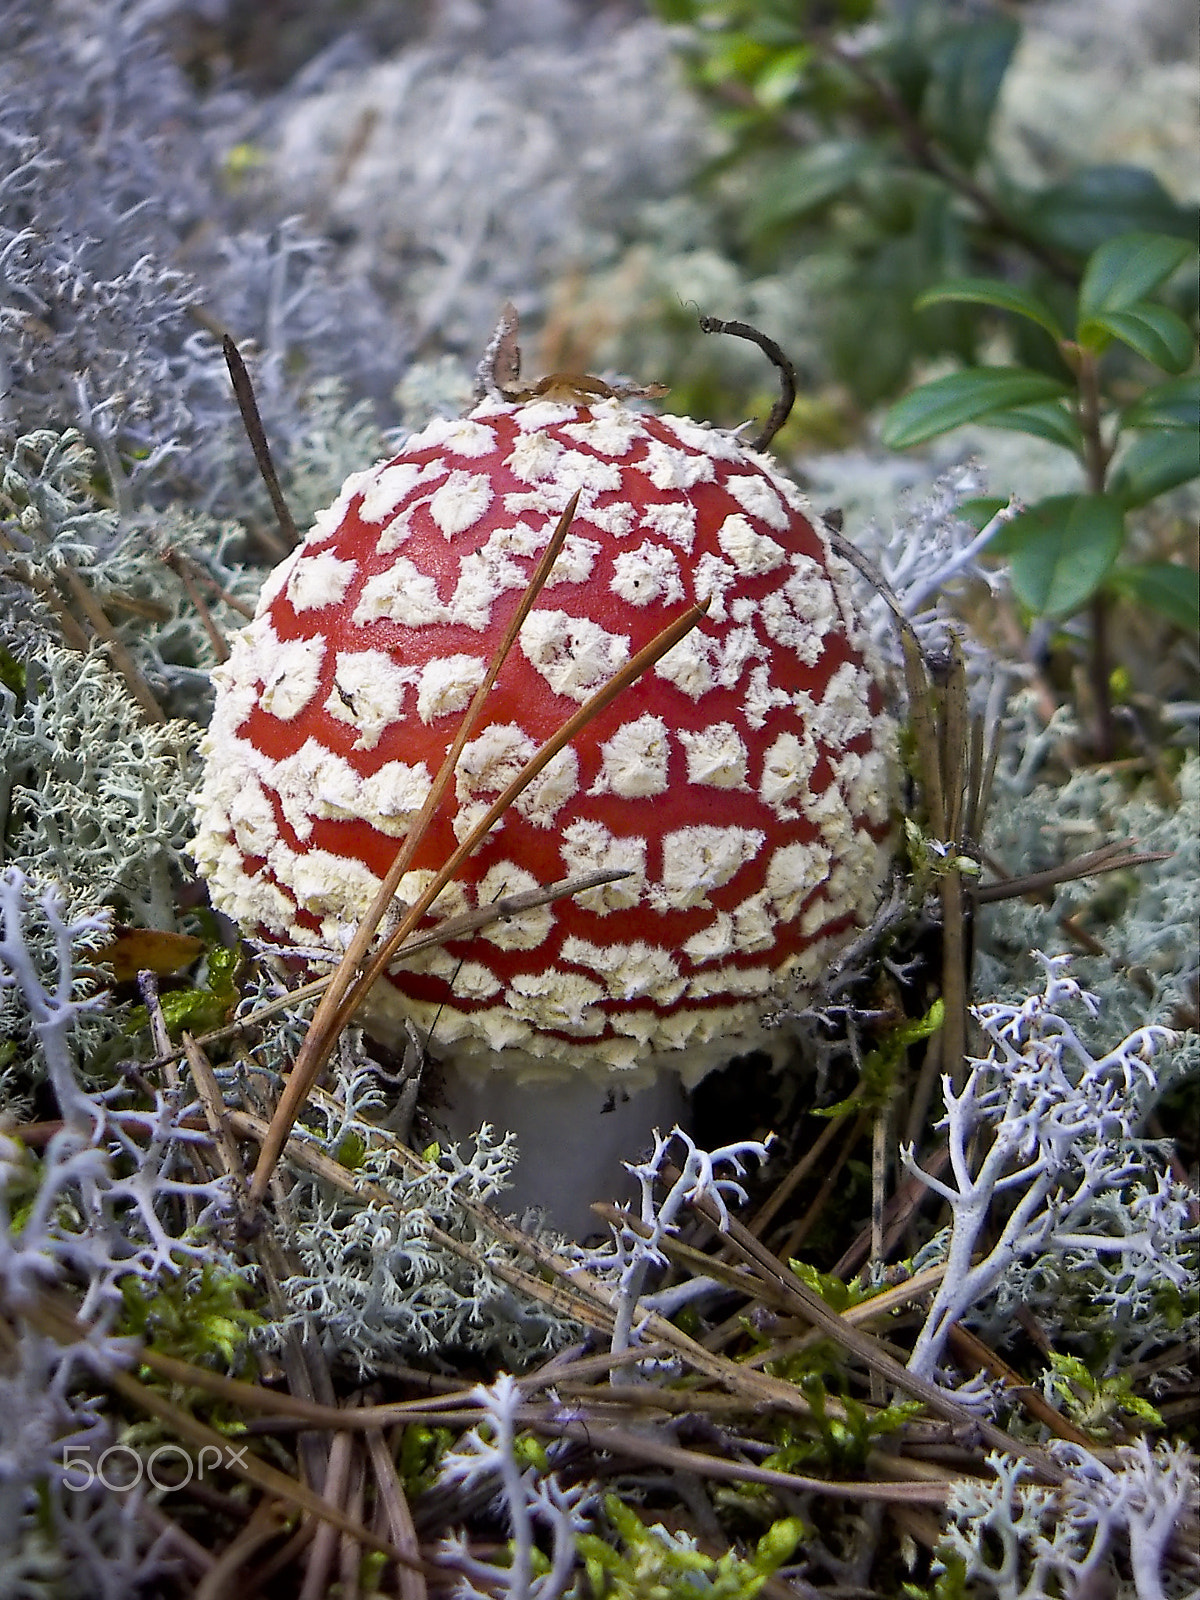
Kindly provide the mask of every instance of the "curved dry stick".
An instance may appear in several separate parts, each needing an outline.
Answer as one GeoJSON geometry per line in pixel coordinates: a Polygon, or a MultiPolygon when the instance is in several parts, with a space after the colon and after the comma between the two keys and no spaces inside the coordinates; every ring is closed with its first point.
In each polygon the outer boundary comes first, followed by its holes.
{"type": "Polygon", "coordinates": [[[753,342],[766,354],[779,373],[781,393],[762,428],[750,445],[753,450],[764,450],[787,420],[795,403],[797,379],[794,365],[776,342],[748,323],[736,320],[727,321],[702,315],[698,324],[704,333],[727,333],[753,342]]]}

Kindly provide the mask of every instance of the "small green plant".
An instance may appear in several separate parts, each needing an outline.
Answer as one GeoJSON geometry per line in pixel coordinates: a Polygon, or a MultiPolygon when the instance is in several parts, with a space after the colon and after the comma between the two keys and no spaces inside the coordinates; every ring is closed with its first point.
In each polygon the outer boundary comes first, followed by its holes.
{"type": "Polygon", "coordinates": [[[868,1457],[877,1440],[897,1432],[921,1410],[919,1403],[902,1401],[871,1412],[848,1395],[840,1396],[841,1417],[831,1415],[827,1406],[828,1390],[820,1374],[811,1371],[799,1384],[811,1407],[816,1433],[802,1431],[785,1421],[776,1425],[776,1450],[764,1459],[763,1465],[773,1470],[804,1474],[814,1471],[850,1476],[863,1471],[868,1457]]]}
{"type": "MultiPolygon", "coordinates": [[[[880,1041],[863,1059],[860,1083],[852,1095],[827,1107],[814,1109],[811,1114],[817,1118],[832,1119],[854,1111],[865,1111],[886,1107],[895,1093],[898,1073],[909,1047],[931,1037],[943,1026],[946,1007],[939,996],[924,1017],[908,1019],[889,1030],[880,1041]]],[[[789,1264],[800,1275],[840,1313],[853,1300],[837,1305],[826,1290],[826,1284],[840,1284],[840,1280],[817,1273],[820,1282],[810,1280],[806,1274],[814,1270],[794,1261],[789,1264]]],[[[967,861],[967,866],[976,871],[976,863],[967,861]]],[[[917,826],[906,818],[906,828],[917,826]]],[[[868,1298],[865,1292],[859,1298],[868,1298]]]]}
{"type": "Polygon", "coordinates": [[[791,1270],[806,1286],[819,1295],[831,1309],[841,1314],[873,1297],[878,1290],[865,1285],[857,1278],[848,1283],[835,1274],[823,1272],[807,1262],[791,1259],[788,1264],[791,1270]]]}
{"type": "Polygon", "coordinates": [[[742,1557],[730,1550],[717,1559],[705,1555],[686,1537],[668,1532],[663,1526],[647,1524],[615,1496],[605,1497],[604,1512],[619,1541],[619,1547],[595,1534],[580,1535],[576,1546],[584,1562],[587,1586],[580,1594],[590,1600],[688,1600],[701,1593],[709,1600],[753,1600],[769,1577],[789,1560],[806,1529],[800,1518],[788,1517],[774,1523],[760,1539],[752,1555],[742,1557]]]}
{"type": "Polygon", "coordinates": [[[939,1547],[936,1553],[943,1569],[928,1586],[904,1582],[899,1591],[905,1600],[966,1600],[967,1594],[966,1562],[962,1556],[944,1547],[939,1547]]]}
{"type": "MultiPolygon", "coordinates": [[[[162,1013],[170,1036],[175,1040],[184,1029],[199,1033],[222,1026],[240,997],[233,978],[241,959],[240,950],[214,945],[208,952],[203,986],[168,991],[161,996],[162,1013]]],[[[149,1014],[145,1006],[136,1006],[129,1013],[129,1026],[134,1031],[149,1027],[149,1014]]]]}
{"type": "Polygon", "coordinates": [[[403,1429],[397,1464],[407,1497],[411,1500],[432,1486],[437,1480],[443,1455],[453,1441],[453,1433],[448,1429],[411,1423],[403,1429]]]}
{"type": "MultiPolygon", "coordinates": [[[[917,309],[962,302],[1010,313],[1048,334],[1070,380],[1028,367],[975,367],[923,383],[889,409],[882,430],[883,443],[897,449],[913,446],[972,421],[1026,433],[1071,451],[1080,463],[1085,485],[1076,493],[1052,496],[1024,508],[991,543],[991,552],[1008,557],[1014,593],[1031,614],[1066,617],[1094,599],[1126,593],[1191,632],[1200,627],[1195,573],[1185,566],[1162,562],[1118,563],[1125,545],[1129,514],[1200,473],[1200,374],[1192,370],[1196,342],[1184,318],[1153,296],[1194,252],[1187,242],[1161,234],[1129,232],[1102,244],[1087,261],[1069,334],[1046,302],[1026,288],[988,278],[953,278],[920,296],[917,309]],[[1131,396],[1127,351],[1170,376],[1131,396]]],[[[979,515],[989,514],[1004,502],[980,501],[979,515]]]]}
{"type": "Polygon", "coordinates": [[[1165,1425],[1159,1412],[1151,1403],[1134,1392],[1134,1379],[1127,1371],[1096,1377],[1083,1361],[1071,1355],[1052,1351],[1050,1357],[1051,1371],[1049,1386],[1056,1401],[1061,1403],[1068,1416],[1095,1437],[1106,1438],[1111,1434],[1113,1423],[1132,1418],[1152,1428],[1162,1429],[1165,1425]]]}
{"type": "Polygon", "coordinates": [[[660,14],[674,25],[694,84],[714,107],[728,147],[708,175],[732,248],[752,270],[776,270],[802,260],[822,306],[818,332],[831,372],[866,407],[890,398],[904,385],[914,360],[948,354],[974,359],[976,326],[961,306],[948,300],[921,312],[913,305],[927,288],[952,275],[1000,272],[1056,305],[1076,291],[1084,260],[1097,246],[1134,228],[1187,239],[1195,235],[1191,208],[1177,204],[1151,171],[1134,165],[1096,164],[1065,171],[1054,181],[1037,187],[1005,161],[992,137],[995,112],[1023,33],[1016,7],[986,3],[965,7],[938,0],[889,5],[861,0],[656,0],[660,14]]]}
{"type": "Polygon", "coordinates": [[[264,1317],[244,1303],[252,1289],[241,1275],[213,1266],[204,1266],[197,1276],[169,1279],[149,1294],[140,1279],[130,1274],[121,1281],[123,1313],[119,1332],[133,1335],[153,1348],[167,1352],[181,1360],[235,1370],[241,1366],[250,1332],[264,1323],[264,1317]]]}

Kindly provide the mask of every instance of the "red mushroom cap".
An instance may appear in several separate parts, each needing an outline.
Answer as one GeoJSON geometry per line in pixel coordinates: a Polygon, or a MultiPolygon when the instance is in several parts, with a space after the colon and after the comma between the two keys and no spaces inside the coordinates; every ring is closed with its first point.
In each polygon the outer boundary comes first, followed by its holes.
{"type": "Polygon", "coordinates": [[[257,613],[220,669],[194,853],[218,907],[258,934],[292,945],[344,946],[419,809],[476,686],[570,495],[582,492],[567,542],[458,763],[456,781],[405,882],[410,900],[540,744],[634,653],[695,600],[710,599],[708,617],[590,725],[525,792],[435,904],[433,919],[599,867],[631,869],[631,877],[494,925],[473,939],[428,952],[395,971],[396,1013],[437,1029],[436,1046],[462,1056],[505,1049],[511,1062],[628,1070],[663,1052],[690,1082],[756,1032],[762,1011],[811,986],[875,903],[887,862],[896,727],[884,710],[879,670],[852,609],[848,574],[798,489],[734,436],[677,417],[644,415],[608,399],[588,403],[487,401],[464,419],[433,422],[389,462],[354,475],[264,587],[257,613]]]}

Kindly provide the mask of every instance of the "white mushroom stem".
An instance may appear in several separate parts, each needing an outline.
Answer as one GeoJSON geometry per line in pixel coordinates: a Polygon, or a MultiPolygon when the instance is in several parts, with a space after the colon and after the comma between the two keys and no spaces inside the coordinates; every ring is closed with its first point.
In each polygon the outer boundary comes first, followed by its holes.
{"type": "Polygon", "coordinates": [[[429,1109],[451,1139],[463,1144],[484,1122],[515,1135],[519,1152],[514,1186],[498,1199],[498,1209],[518,1215],[530,1205],[542,1207],[551,1226],[580,1241],[603,1227],[590,1208],[594,1202],[632,1199],[636,1188],[623,1163],[637,1160],[652,1146],[655,1130],[672,1128],[685,1116],[686,1096],[678,1075],[668,1069],[626,1087],[616,1074],[608,1086],[591,1074],[575,1072],[569,1077],[529,1081],[500,1065],[494,1070],[466,1069],[448,1063],[441,1068],[444,1102],[429,1109]]]}

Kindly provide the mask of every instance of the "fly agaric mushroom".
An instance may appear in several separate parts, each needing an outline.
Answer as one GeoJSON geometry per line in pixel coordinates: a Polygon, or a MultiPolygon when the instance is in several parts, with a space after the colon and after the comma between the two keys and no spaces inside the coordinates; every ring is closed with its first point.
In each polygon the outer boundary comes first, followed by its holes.
{"type": "Polygon", "coordinates": [[[874,909],[887,858],[896,743],[869,643],[852,610],[848,573],[798,488],[734,435],[682,418],[634,411],[590,381],[515,402],[496,392],[463,419],[433,421],[388,462],[355,474],[266,583],[254,618],[214,676],[217,692],[193,851],[217,907],[259,936],[288,945],[343,950],[424,801],[456,729],[566,504],[579,492],[572,529],[456,767],[455,782],[399,889],[410,904],[534,751],[601,685],[691,603],[708,600],[707,617],[565,748],[506,813],[434,903],[429,923],[583,872],[621,868],[628,876],[396,964],[359,1014],[370,1034],[396,1043],[411,1019],[443,1065],[451,1131],[466,1134],[484,1119],[519,1135],[518,1200],[539,1200],[562,1228],[586,1232],[589,1201],[612,1194],[619,1165],[711,1067],[764,1042],[763,1012],[812,989],[831,958],[874,909]]]}

